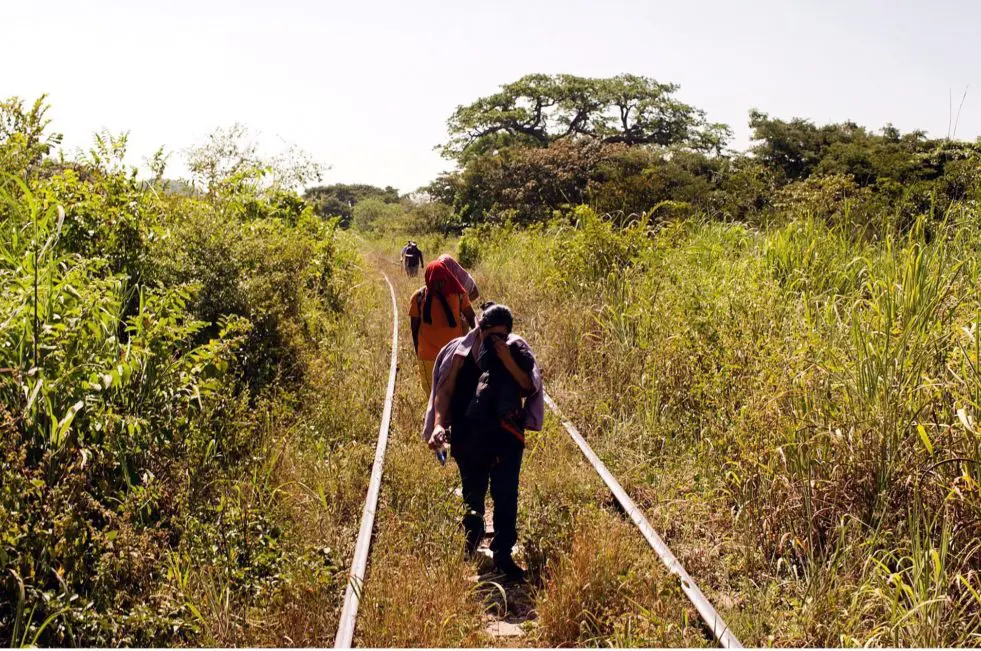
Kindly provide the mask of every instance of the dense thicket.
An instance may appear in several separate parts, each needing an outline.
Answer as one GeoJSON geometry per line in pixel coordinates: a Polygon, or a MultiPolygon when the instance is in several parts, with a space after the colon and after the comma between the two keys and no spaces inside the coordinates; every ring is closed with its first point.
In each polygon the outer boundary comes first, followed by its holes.
{"type": "MultiPolygon", "coordinates": [[[[303,388],[349,299],[352,257],[334,239],[335,222],[321,220],[281,181],[303,171],[259,160],[237,131],[221,132],[188,156],[201,184],[183,195],[168,193],[162,178],[164,157],[155,158],[157,180],[144,183],[124,163],[126,136],[98,135],[91,150],[72,162],[51,157],[51,147],[60,138],[48,132],[44,104],[9,100],[0,104],[0,581],[0,643],[59,645],[159,645],[202,640],[204,605],[190,593],[219,585],[226,605],[268,599],[287,582],[285,542],[271,507],[276,487],[269,482],[268,427],[303,388]]],[[[330,574],[330,566],[314,553],[312,562],[330,574]]]]}

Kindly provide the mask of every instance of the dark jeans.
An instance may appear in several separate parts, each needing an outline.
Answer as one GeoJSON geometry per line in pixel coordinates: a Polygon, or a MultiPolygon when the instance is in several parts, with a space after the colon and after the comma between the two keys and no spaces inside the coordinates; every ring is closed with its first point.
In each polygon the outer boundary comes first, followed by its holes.
{"type": "Polygon", "coordinates": [[[519,475],[524,446],[508,432],[501,432],[499,440],[488,454],[455,456],[461,476],[463,498],[468,510],[463,520],[468,546],[471,550],[475,550],[484,534],[485,497],[489,486],[494,506],[493,518],[494,534],[490,547],[496,556],[510,556],[517,539],[516,521],[517,517],[519,475]]]}

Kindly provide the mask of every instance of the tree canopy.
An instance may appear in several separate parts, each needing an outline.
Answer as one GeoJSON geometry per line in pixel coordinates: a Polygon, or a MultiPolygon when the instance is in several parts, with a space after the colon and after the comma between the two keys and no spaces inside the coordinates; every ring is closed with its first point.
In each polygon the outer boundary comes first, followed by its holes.
{"type": "Polygon", "coordinates": [[[651,146],[647,138],[625,137],[593,119],[584,121],[552,96],[530,107],[514,98],[522,91],[526,100],[534,87],[540,100],[563,79],[567,93],[575,86],[585,94],[591,84],[573,85],[581,78],[532,76],[505,87],[502,93],[457,110],[450,123],[457,136],[459,170],[439,176],[426,190],[435,199],[452,206],[462,225],[503,218],[525,223],[547,220],[555,213],[582,202],[614,216],[645,212],[665,202],[729,218],[750,218],[771,207],[782,209],[802,205],[810,209],[824,205],[830,213],[848,200],[853,216],[898,213],[908,222],[914,215],[932,211],[941,214],[951,202],[970,199],[981,186],[981,143],[928,138],[923,131],[902,132],[890,124],[876,131],[850,121],[819,125],[803,118],[779,119],[753,109],[749,117],[754,143],[749,153],[705,151],[680,128],[660,141],[668,146],[651,146]],[[460,134],[463,117],[477,129],[460,134]],[[515,108],[509,112],[494,111],[510,102],[515,108]]]}
{"type": "Polygon", "coordinates": [[[675,99],[678,85],[662,83],[648,77],[624,74],[609,78],[590,78],[564,74],[556,75],[532,74],[502,86],[499,92],[479,99],[467,106],[459,106],[448,121],[450,140],[443,147],[444,156],[464,163],[475,155],[509,146],[519,145],[544,147],[560,139],[590,137],[607,144],[678,146],[700,151],[721,151],[731,134],[727,125],[708,122],[703,111],[675,99]]]}
{"type": "MultiPolygon", "coordinates": [[[[218,128],[211,133],[205,143],[188,148],[184,153],[194,182],[207,190],[209,194],[236,192],[249,192],[260,188],[295,191],[312,182],[319,182],[325,168],[304,151],[294,145],[274,157],[268,157],[261,154],[253,135],[246,126],[237,123],[228,128],[218,128]]],[[[155,159],[162,155],[159,151],[155,159]]],[[[156,160],[157,166],[163,162],[156,160]]]]}
{"type": "Polygon", "coordinates": [[[383,188],[366,184],[335,184],[310,188],[304,194],[304,198],[313,204],[315,213],[325,217],[340,216],[345,227],[350,223],[354,215],[354,206],[365,199],[377,199],[384,203],[397,203],[400,199],[398,190],[390,186],[383,188]]]}

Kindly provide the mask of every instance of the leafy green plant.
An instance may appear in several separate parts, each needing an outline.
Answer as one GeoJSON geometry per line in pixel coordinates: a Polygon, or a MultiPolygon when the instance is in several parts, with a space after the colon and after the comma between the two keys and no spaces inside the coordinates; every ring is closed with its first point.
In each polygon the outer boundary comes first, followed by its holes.
{"type": "MultiPolygon", "coordinates": [[[[312,551],[298,542],[306,514],[286,508],[287,494],[275,478],[286,432],[294,457],[322,447],[322,439],[350,436],[357,411],[332,408],[321,435],[302,432],[300,422],[336,399],[327,388],[347,368],[359,347],[335,348],[346,330],[338,325],[356,285],[356,253],[336,236],[336,221],[323,221],[280,181],[268,187],[216,176],[213,194],[171,193],[162,178],[145,184],[124,163],[126,137],[99,133],[90,152],[71,163],[46,157],[47,149],[36,149],[17,174],[0,177],[0,426],[0,643],[51,645],[159,645],[206,641],[215,644],[257,638],[235,613],[283,594],[293,579],[305,585],[334,585],[333,576],[308,570],[312,551]],[[221,626],[211,627],[209,617],[219,613],[221,626]]],[[[22,105],[4,105],[0,152],[24,152],[23,143],[45,143],[42,109],[15,121],[22,105]]]]}

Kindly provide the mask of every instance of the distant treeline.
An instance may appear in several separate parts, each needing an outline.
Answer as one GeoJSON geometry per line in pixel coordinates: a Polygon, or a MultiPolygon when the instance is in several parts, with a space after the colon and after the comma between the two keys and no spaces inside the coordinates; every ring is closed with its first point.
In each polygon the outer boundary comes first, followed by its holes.
{"type": "MultiPolygon", "coordinates": [[[[708,122],[703,111],[676,99],[677,86],[629,74],[601,80],[564,75],[530,75],[503,86],[499,92],[457,109],[448,121],[449,139],[442,154],[457,164],[457,169],[443,174],[419,192],[424,198],[449,207],[453,216],[440,219],[439,230],[492,221],[539,222],[573,205],[587,204],[598,212],[627,220],[629,216],[654,211],[661,216],[698,212],[719,219],[766,221],[776,214],[806,213],[874,230],[886,223],[902,228],[920,214],[943,215],[952,203],[977,199],[981,185],[981,142],[928,138],[924,131],[902,132],[889,124],[875,132],[852,122],[818,125],[804,118],[779,119],[753,109],[749,116],[753,144],[746,153],[727,149],[732,133],[727,125],[708,122]]],[[[322,213],[351,217],[360,195],[396,202],[391,188],[366,190],[366,186],[332,186],[307,192],[322,213]]]]}

